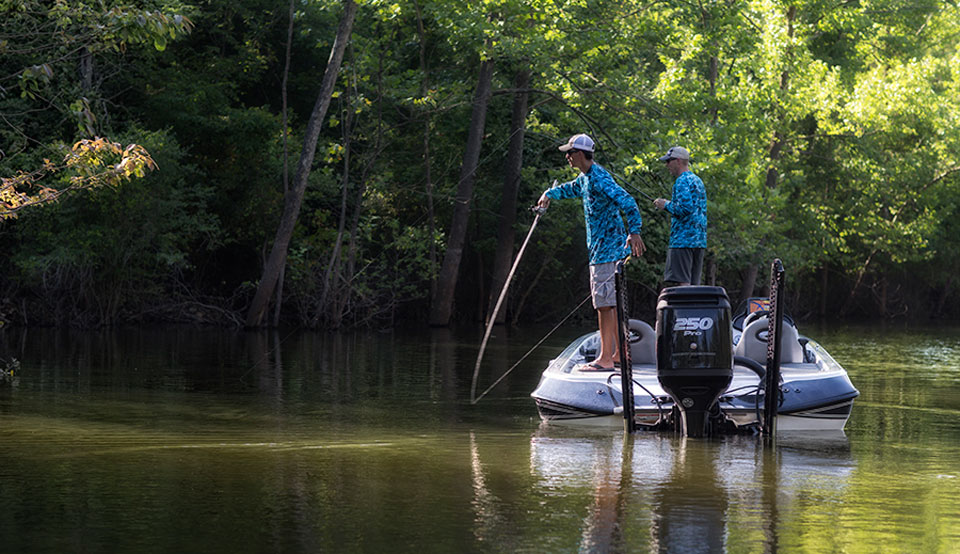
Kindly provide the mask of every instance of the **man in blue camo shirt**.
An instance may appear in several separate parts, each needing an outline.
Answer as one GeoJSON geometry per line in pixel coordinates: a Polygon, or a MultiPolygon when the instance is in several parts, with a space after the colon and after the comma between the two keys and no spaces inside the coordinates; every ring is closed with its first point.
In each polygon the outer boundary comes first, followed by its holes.
{"type": "Polygon", "coordinates": [[[665,163],[668,170],[676,179],[672,191],[672,199],[668,201],[660,197],[653,201],[658,210],[665,210],[671,214],[671,230],[664,275],[664,286],[699,285],[701,281],[702,264],[707,243],[707,202],[704,185],[701,179],[689,169],[689,153],[683,146],[673,146],[659,160],[665,163]]]}
{"type": "Polygon", "coordinates": [[[537,205],[544,209],[548,207],[551,199],[582,198],[586,228],[586,240],[590,258],[590,282],[593,305],[598,313],[598,323],[601,341],[600,352],[595,360],[577,368],[581,371],[613,371],[619,357],[614,276],[617,262],[631,254],[640,257],[646,248],[640,235],[642,220],[636,201],[616,183],[608,172],[593,161],[594,141],[584,133],[572,136],[559,150],[564,152],[569,165],[582,173],[575,179],[549,189],[543,193],[537,205]],[[625,228],[621,212],[626,215],[629,232],[625,228]]]}

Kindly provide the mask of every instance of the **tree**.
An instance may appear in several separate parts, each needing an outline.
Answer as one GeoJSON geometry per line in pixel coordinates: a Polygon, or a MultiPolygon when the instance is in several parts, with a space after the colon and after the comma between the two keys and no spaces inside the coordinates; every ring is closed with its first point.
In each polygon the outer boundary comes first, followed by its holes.
{"type": "MultiPolygon", "coordinates": [[[[714,261],[715,281],[734,296],[754,293],[772,256],[785,260],[800,314],[846,307],[848,314],[957,313],[955,220],[960,162],[959,8],[945,1],[840,3],[805,0],[652,4],[642,0],[555,2],[547,0],[402,0],[367,3],[356,16],[328,106],[318,105],[318,77],[331,62],[327,48],[343,15],[342,2],[291,3],[274,0],[208,0],[193,7],[166,0],[135,4],[118,0],[0,1],[0,167],[7,220],[0,229],[0,290],[35,321],[51,310],[80,315],[85,322],[169,316],[191,299],[225,315],[217,321],[246,320],[253,301],[283,309],[284,321],[322,327],[431,320],[480,319],[499,291],[526,208],[550,181],[574,177],[555,147],[575,131],[591,133],[600,146],[596,159],[638,197],[649,253],[628,266],[635,305],[653,311],[670,222],[641,196],[668,196],[670,180],[656,159],[674,143],[689,147],[709,194],[709,259],[714,261]],[[306,151],[303,193],[281,190],[285,133],[306,151]],[[80,186],[94,189],[42,209],[17,208],[80,186]],[[145,178],[114,189],[125,151],[133,180],[138,159],[145,178]],[[473,102],[488,74],[489,82],[482,131],[473,102]],[[137,236],[123,237],[111,231],[102,218],[121,222],[137,236]],[[73,164],[73,143],[86,150],[86,162],[73,164]],[[758,267],[755,287],[744,268],[758,267]],[[525,66],[530,72],[526,84],[516,78],[525,66]],[[526,100],[525,116],[512,113],[526,100]],[[150,173],[150,158],[164,171],[150,173]]],[[[515,278],[504,315],[517,323],[559,318],[583,297],[586,265],[580,207],[557,204],[544,219],[515,278]]]]}
{"type": "Polygon", "coordinates": [[[331,50],[330,57],[321,83],[321,87],[308,123],[300,158],[291,188],[284,197],[284,209],[278,229],[256,293],[247,314],[246,323],[247,327],[256,327],[262,324],[264,315],[286,261],[288,245],[293,234],[311,169],[322,124],[326,114],[357,10],[357,4],[352,0],[344,0],[344,9],[331,50]]]}
{"type": "Polygon", "coordinates": [[[15,217],[22,208],[53,202],[67,192],[107,185],[116,185],[133,177],[140,177],[157,166],[144,148],[136,144],[124,146],[99,136],[104,129],[105,107],[96,103],[100,82],[95,69],[96,55],[123,51],[130,45],[151,44],[158,50],[164,49],[168,41],[189,33],[194,25],[185,15],[164,13],[163,9],[149,10],[132,7],[119,2],[56,2],[52,6],[33,0],[0,3],[0,76],[0,133],[0,170],[13,176],[3,177],[0,186],[0,219],[15,217]],[[70,148],[63,146],[60,136],[39,112],[48,109],[70,115],[82,138],[70,148]],[[61,173],[65,173],[64,186],[41,184],[41,180],[51,181],[61,173]],[[8,96],[10,83],[14,83],[20,92],[19,98],[8,96]],[[79,82],[70,77],[73,68],[79,68],[79,82]]]}
{"type": "Polygon", "coordinates": [[[471,208],[473,191],[491,88],[493,73],[493,60],[486,59],[481,61],[472,107],[470,123],[458,182],[452,221],[450,226],[447,247],[437,280],[437,290],[431,304],[430,324],[437,326],[448,326],[453,310],[453,303],[471,208]]]}
{"type": "MultiPolygon", "coordinates": [[[[498,298],[507,278],[512,261],[515,239],[514,225],[516,221],[517,209],[517,197],[521,176],[526,119],[528,111],[529,83],[531,71],[525,66],[518,70],[515,77],[514,86],[517,90],[514,99],[510,128],[510,140],[504,168],[504,175],[500,217],[488,305],[488,318],[492,316],[498,298]]],[[[506,319],[506,309],[495,315],[497,323],[503,323],[506,319]]]]}

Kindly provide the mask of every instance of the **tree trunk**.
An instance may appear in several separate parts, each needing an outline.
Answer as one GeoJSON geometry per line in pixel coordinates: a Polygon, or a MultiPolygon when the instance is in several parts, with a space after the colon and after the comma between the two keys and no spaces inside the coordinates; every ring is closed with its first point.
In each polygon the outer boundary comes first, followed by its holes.
{"type": "Polygon", "coordinates": [[[291,62],[291,55],[295,10],[295,0],[290,0],[289,8],[287,38],[285,56],[285,62],[281,85],[282,119],[283,130],[282,134],[283,160],[282,174],[284,195],[288,194],[289,184],[289,153],[288,140],[289,136],[288,121],[288,87],[289,73],[291,62]]]}
{"type": "Polygon", "coordinates": [[[933,312],[932,317],[940,318],[943,314],[945,305],[948,298],[955,278],[953,274],[951,274],[942,288],[935,308],[933,312]]]}
{"type": "Polygon", "coordinates": [[[753,296],[753,292],[755,288],[759,270],[759,265],[754,263],[747,266],[744,270],[744,275],[738,305],[745,303],[747,299],[753,296]]]}
{"type": "Polygon", "coordinates": [[[285,271],[285,263],[281,268],[277,283],[275,290],[273,321],[273,327],[278,327],[280,322],[283,293],[283,286],[285,271]]]}
{"type": "Polygon", "coordinates": [[[884,318],[888,317],[888,281],[885,277],[881,276],[879,286],[880,290],[879,295],[879,307],[881,315],[884,318]]]}
{"type": "Polygon", "coordinates": [[[294,178],[293,186],[284,197],[284,209],[274,242],[256,293],[249,309],[245,324],[249,327],[261,326],[267,306],[277,284],[278,278],[285,263],[289,244],[299,213],[312,165],[323,121],[328,108],[358,6],[354,0],[344,0],[344,9],[333,45],[327,67],[324,73],[319,94],[307,125],[302,151],[294,178]]]}
{"type": "MultiPolygon", "coordinates": [[[[427,219],[429,235],[429,265],[431,274],[429,295],[432,300],[436,295],[437,281],[435,275],[437,264],[436,237],[436,228],[434,210],[433,187],[431,172],[430,145],[431,118],[428,110],[425,116],[423,134],[423,151],[425,188],[427,207],[427,219]]],[[[421,96],[425,98],[429,90],[429,68],[427,64],[425,31],[419,2],[414,0],[417,16],[417,26],[420,46],[419,51],[420,68],[423,76],[420,92],[421,96]]]]}
{"type": "Polygon", "coordinates": [[[523,312],[523,308],[528,298],[538,284],[547,267],[546,260],[542,260],[539,269],[527,288],[521,296],[517,304],[514,316],[511,323],[515,326],[518,322],[519,317],[523,312]]]}
{"type": "Polygon", "coordinates": [[[94,59],[92,54],[88,48],[82,47],[80,55],[80,65],[81,87],[83,93],[89,95],[93,90],[94,85],[93,81],[94,71],[94,59]]]}
{"type": "MultiPolygon", "coordinates": [[[[294,0],[290,0],[288,14],[288,21],[287,38],[285,52],[285,62],[281,85],[282,119],[282,140],[283,154],[282,175],[284,196],[289,193],[289,156],[288,139],[289,135],[288,122],[288,97],[287,90],[291,57],[292,41],[294,24],[295,6],[294,0]]],[[[283,297],[283,286],[285,271],[285,262],[278,277],[278,283],[275,289],[273,324],[274,328],[279,326],[283,297]]]]}
{"type": "Polygon", "coordinates": [[[855,282],[848,296],[839,313],[840,318],[846,316],[852,307],[858,291],[863,280],[871,263],[873,255],[877,253],[873,250],[867,258],[858,272],[855,282]]]}
{"type": "MultiPolygon", "coordinates": [[[[769,151],[769,155],[770,165],[766,175],[765,184],[768,189],[772,189],[776,188],[779,175],[776,165],[781,158],[783,146],[785,145],[785,136],[780,130],[785,123],[785,117],[782,113],[777,117],[778,125],[778,129],[774,132],[774,136],[769,151]]],[[[786,14],[788,27],[787,32],[788,39],[792,39],[794,33],[793,22],[796,16],[796,6],[790,6],[786,14]]],[[[780,88],[781,92],[786,93],[789,85],[790,72],[789,68],[785,68],[782,72],[781,77],[780,88]]]]}
{"type": "Polygon", "coordinates": [[[328,310],[328,306],[337,302],[336,293],[331,300],[331,289],[337,289],[337,283],[342,282],[340,255],[344,239],[347,218],[349,191],[349,180],[352,146],[351,137],[352,131],[351,126],[353,120],[349,86],[347,86],[344,96],[345,109],[342,118],[342,134],[344,142],[343,159],[343,170],[341,182],[341,206],[338,221],[338,228],[334,246],[331,252],[326,269],[323,276],[321,292],[316,313],[313,318],[314,326],[326,314],[333,323],[333,327],[338,327],[340,318],[333,311],[328,310]]]}
{"type": "Polygon", "coordinates": [[[344,278],[349,294],[343,299],[338,309],[342,319],[352,300],[354,289],[353,281],[356,274],[356,263],[360,240],[359,223],[362,212],[368,174],[375,164],[384,148],[383,117],[383,72],[382,61],[385,56],[381,55],[378,64],[376,110],[377,117],[376,132],[372,153],[361,171],[355,195],[353,217],[350,230],[346,270],[344,278]]]}
{"type": "Polygon", "coordinates": [[[827,313],[828,282],[828,269],[826,265],[821,268],[820,285],[820,295],[818,311],[821,318],[825,317],[827,313]]]}
{"type": "MultiPolygon", "coordinates": [[[[718,57],[714,54],[709,57],[707,71],[707,76],[709,84],[709,94],[712,104],[709,110],[711,116],[710,121],[711,125],[716,125],[718,120],[718,109],[716,101],[716,87],[718,76],[718,57]]],[[[707,11],[701,3],[701,23],[703,28],[704,34],[708,36],[712,35],[711,26],[711,22],[707,11]]]]}
{"type": "Polygon", "coordinates": [[[453,304],[470,212],[470,207],[476,170],[478,165],[487,108],[490,96],[493,70],[493,63],[490,59],[482,61],[474,98],[470,125],[462,163],[452,221],[449,233],[447,247],[438,277],[437,292],[431,303],[430,325],[445,326],[449,324],[453,309],[453,304]]]}
{"type": "MultiPolygon", "coordinates": [[[[498,232],[498,242],[493,267],[487,313],[491,315],[501,293],[510,269],[514,250],[517,197],[520,181],[523,158],[523,149],[525,134],[525,122],[528,111],[528,87],[531,71],[525,67],[516,73],[514,88],[518,90],[514,98],[509,148],[505,164],[503,190],[501,200],[501,213],[498,232]]],[[[496,318],[496,323],[501,324],[506,321],[506,309],[502,307],[496,318]]]]}
{"type": "Polygon", "coordinates": [[[718,268],[717,266],[716,259],[712,256],[707,257],[706,276],[706,284],[710,286],[715,286],[718,268]]]}

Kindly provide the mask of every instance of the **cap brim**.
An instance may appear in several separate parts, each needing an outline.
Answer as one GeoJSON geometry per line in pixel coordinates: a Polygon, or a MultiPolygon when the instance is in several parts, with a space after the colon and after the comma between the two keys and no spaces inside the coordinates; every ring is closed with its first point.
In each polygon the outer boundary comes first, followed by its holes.
{"type": "Polygon", "coordinates": [[[573,149],[573,146],[568,143],[558,147],[558,148],[561,152],[565,152],[569,151],[573,149]]]}
{"type": "Polygon", "coordinates": [[[664,162],[666,162],[674,158],[669,155],[665,155],[661,157],[660,156],[659,161],[664,162]]]}

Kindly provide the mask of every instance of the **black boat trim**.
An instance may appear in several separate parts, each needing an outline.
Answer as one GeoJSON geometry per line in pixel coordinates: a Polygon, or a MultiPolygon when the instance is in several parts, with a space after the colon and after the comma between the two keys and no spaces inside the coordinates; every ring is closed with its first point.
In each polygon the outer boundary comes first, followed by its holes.
{"type": "MultiPolygon", "coordinates": [[[[538,410],[542,418],[550,420],[584,419],[614,415],[614,411],[606,412],[584,410],[576,407],[539,398],[535,398],[538,410]]],[[[799,417],[811,419],[841,419],[849,417],[852,412],[853,398],[842,402],[786,412],[778,412],[778,416],[784,416],[799,417]]],[[[658,412],[652,412],[647,408],[641,408],[636,414],[650,417],[658,412]]],[[[744,410],[738,409],[723,408],[725,412],[735,411],[739,412],[744,410]]]]}
{"type": "Polygon", "coordinates": [[[541,416],[546,419],[552,420],[561,419],[583,419],[595,417],[601,417],[613,415],[614,411],[602,412],[585,410],[571,406],[566,404],[562,404],[539,398],[535,398],[536,403],[541,416]]]}
{"type": "Polygon", "coordinates": [[[788,416],[812,418],[816,418],[833,419],[841,417],[847,417],[852,413],[853,398],[846,401],[812,408],[808,408],[801,410],[796,410],[788,412],[779,412],[778,415],[783,416],[788,416]]]}

